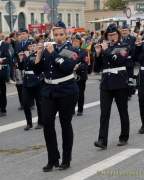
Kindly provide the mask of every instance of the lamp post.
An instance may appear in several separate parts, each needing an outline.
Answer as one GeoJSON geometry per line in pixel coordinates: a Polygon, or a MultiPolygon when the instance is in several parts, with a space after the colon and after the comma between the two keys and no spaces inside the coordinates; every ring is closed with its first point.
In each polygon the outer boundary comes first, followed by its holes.
{"type": "Polygon", "coordinates": [[[13,21],[12,8],[12,2],[13,1],[9,0],[9,11],[10,25],[10,32],[14,31],[13,30],[13,21]]]}
{"type": "Polygon", "coordinates": [[[50,13],[51,21],[50,19],[51,23],[52,24],[53,24],[57,22],[57,16],[58,18],[57,13],[57,6],[59,2],[59,0],[47,0],[47,2],[50,8],[50,13]]]}
{"type": "Polygon", "coordinates": [[[3,0],[1,1],[6,1],[6,3],[5,7],[6,11],[8,14],[7,18],[6,16],[4,16],[8,19],[6,19],[8,23],[10,30],[11,33],[13,30],[13,15],[16,10],[16,8],[13,2],[11,1],[13,0],[3,0]]]}

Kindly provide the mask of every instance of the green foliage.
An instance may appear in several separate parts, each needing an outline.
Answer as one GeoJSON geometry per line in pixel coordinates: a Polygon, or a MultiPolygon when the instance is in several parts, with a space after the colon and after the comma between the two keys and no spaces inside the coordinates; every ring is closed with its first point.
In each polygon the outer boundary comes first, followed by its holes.
{"type": "Polygon", "coordinates": [[[128,2],[128,0],[108,0],[106,4],[106,8],[107,7],[112,10],[119,10],[117,9],[121,10],[125,8],[128,2]]]}

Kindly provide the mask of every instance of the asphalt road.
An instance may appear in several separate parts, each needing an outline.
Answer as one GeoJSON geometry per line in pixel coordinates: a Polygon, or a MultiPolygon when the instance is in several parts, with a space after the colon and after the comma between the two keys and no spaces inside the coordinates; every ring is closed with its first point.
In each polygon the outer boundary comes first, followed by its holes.
{"type": "MultiPolygon", "coordinates": [[[[124,147],[117,147],[118,138],[120,133],[120,124],[119,115],[114,101],[113,104],[109,132],[109,140],[108,149],[103,151],[98,149],[93,146],[93,142],[97,140],[99,128],[100,109],[99,108],[99,80],[94,76],[90,76],[87,84],[84,117],[79,117],[75,116],[73,119],[73,124],[75,136],[73,151],[73,160],[71,164],[71,168],[66,171],[59,172],[58,170],[53,170],[53,172],[47,173],[42,173],[42,167],[47,164],[47,157],[44,139],[42,130],[32,130],[26,133],[23,129],[25,124],[25,119],[23,111],[18,111],[17,109],[19,105],[15,87],[12,85],[8,85],[8,115],[4,118],[0,118],[0,180],[73,180],[130,180],[144,180],[144,135],[139,135],[137,132],[141,125],[139,113],[137,94],[135,95],[129,103],[129,110],[131,126],[129,144],[124,147]]],[[[61,150],[61,131],[58,118],[57,117],[56,124],[60,152],[61,150]]],[[[35,109],[33,112],[34,122],[37,120],[35,109]]]]}

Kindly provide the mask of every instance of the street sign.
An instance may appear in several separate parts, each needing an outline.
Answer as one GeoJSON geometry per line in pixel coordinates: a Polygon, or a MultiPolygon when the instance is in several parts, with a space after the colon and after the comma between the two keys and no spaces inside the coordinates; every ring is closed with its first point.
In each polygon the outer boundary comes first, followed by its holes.
{"type": "Polygon", "coordinates": [[[10,10],[11,10],[11,14],[14,14],[16,12],[16,8],[15,4],[11,1],[10,1],[6,3],[5,8],[5,9],[8,14],[10,14],[10,10]]]}
{"type": "Polygon", "coordinates": [[[47,0],[47,2],[50,8],[50,13],[48,18],[49,20],[52,24],[57,22],[58,18],[56,17],[58,17],[57,8],[59,1],[60,0],[47,0]]]}
{"type": "MultiPolygon", "coordinates": [[[[4,15],[5,18],[9,27],[10,29],[11,27],[11,19],[10,15],[4,15]]],[[[17,15],[13,15],[12,18],[13,22],[13,26],[14,26],[17,19],[17,15]]]]}
{"type": "Polygon", "coordinates": [[[126,8],[126,12],[125,10],[126,16],[127,18],[131,18],[132,13],[130,8],[126,8]]]}

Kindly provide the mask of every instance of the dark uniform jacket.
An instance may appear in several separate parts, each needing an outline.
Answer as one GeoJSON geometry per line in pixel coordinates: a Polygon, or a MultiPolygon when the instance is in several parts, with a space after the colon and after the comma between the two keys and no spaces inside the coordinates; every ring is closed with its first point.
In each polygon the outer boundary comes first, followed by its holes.
{"type": "Polygon", "coordinates": [[[32,87],[40,85],[40,83],[42,80],[42,74],[36,74],[34,73],[35,65],[35,60],[36,56],[35,53],[31,53],[28,57],[26,57],[22,60],[23,61],[18,63],[19,70],[24,71],[23,82],[23,86],[26,87],[32,87]]]}
{"type": "Polygon", "coordinates": [[[135,50],[135,44],[136,38],[134,36],[130,35],[127,37],[122,39],[122,42],[128,46],[129,48],[129,54],[131,57],[131,62],[129,58],[129,65],[128,63],[127,67],[133,68],[135,60],[135,52],[134,54],[135,50]]]}
{"type": "Polygon", "coordinates": [[[140,46],[136,46],[135,49],[135,60],[138,64],[139,62],[140,67],[139,68],[139,72],[137,78],[137,85],[140,86],[144,86],[144,45],[140,46]]]}
{"type": "MultiPolygon", "coordinates": [[[[95,68],[95,72],[98,72],[115,68],[126,68],[129,63],[129,51],[128,47],[119,42],[113,46],[109,46],[109,48],[105,51],[98,57],[95,58],[95,65],[94,63],[95,68]],[[123,48],[126,53],[121,53],[122,50],[123,52],[123,48]]],[[[113,73],[109,72],[102,73],[101,88],[101,89],[108,90],[119,89],[124,88],[128,88],[128,74],[127,70],[115,71],[115,69],[113,73]]]]}
{"type": "Polygon", "coordinates": [[[30,45],[32,41],[31,39],[26,39],[28,40],[18,42],[15,49],[16,54],[20,53],[18,52],[26,51],[29,44],[30,45]]]}
{"type": "MultiPolygon", "coordinates": [[[[76,61],[71,58],[65,57],[63,57],[58,53],[62,52],[63,49],[67,49],[68,50],[73,51],[72,45],[68,42],[66,42],[61,46],[56,45],[55,47],[55,51],[51,54],[45,49],[42,54],[41,60],[39,64],[36,64],[35,69],[35,70],[37,73],[44,72],[44,75],[47,80],[53,80],[69,76],[69,75],[73,74],[73,70],[76,64],[76,61]]],[[[42,89],[42,95],[48,97],[61,97],[69,95],[73,95],[77,93],[78,93],[78,88],[74,78],[71,79],[67,81],[56,84],[48,84],[44,82],[42,89]]]]}
{"type": "Polygon", "coordinates": [[[88,79],[88,66],[87,59],[88,55],[86,51],[80,48],[75,48],[74,51],[75,49],[75,53],[76,51],[78,55],[78,59],[77,63],[79,66],[77,70],[76,71],[77,77],[78,75],[78,80],[85,81],[88,79]]]}
{"type": "Polygon", "coordinates": [[[4,81],[8,80],[8,68],[10,61],[9,47],[8,44],[3,41],[2,43],[1,41],[0,48],[0,58],[7,58],[1,62],[0,63],[0,82],[6,82],[4,81]]]}

